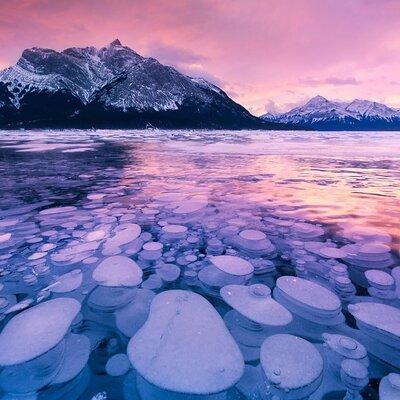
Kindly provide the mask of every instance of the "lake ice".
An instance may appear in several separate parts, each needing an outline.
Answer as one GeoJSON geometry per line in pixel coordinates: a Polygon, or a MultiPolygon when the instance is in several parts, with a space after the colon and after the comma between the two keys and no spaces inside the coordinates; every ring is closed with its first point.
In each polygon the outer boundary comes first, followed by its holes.
{"type": "Polygon", "coordinates": [[[145,131],[0,131],[0,399],[49,400],[165,400],[197,400],[358,399],[400,399],[400,132],[323,132],[145,131]]]}

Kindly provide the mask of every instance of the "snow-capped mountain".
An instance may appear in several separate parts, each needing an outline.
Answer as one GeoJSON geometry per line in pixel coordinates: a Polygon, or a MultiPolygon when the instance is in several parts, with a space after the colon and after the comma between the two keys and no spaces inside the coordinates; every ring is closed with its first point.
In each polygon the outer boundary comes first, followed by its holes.
{"type": "Polygon", "coordinates": [[[297,107],[286,113],[275,115],[269,113],[261,116],[262,120],[291,124],[319,130],[394,130],[400,129],[400,110],[391,108],[383,104],[367,100],[355,100],[351,102],[337,102],[328,100],[321,96],[316,96],[310,100],[303,106],[297,107]]]}
{"type": "Polygon", "coordinates": [[[153,58],[145,58],[116,40],[100,50],[93,47],[79,48],[71,48],[58,52],[50,49],[34,48],[25,50],[16,64],[0,72],[0,127],[144,127],[149,126],[179,128],[272,128],[280,126],[261,121],[231,99],[218,87],[202,79],[192,78],[182,74],[172,67],[163,65],[153,58]]]}

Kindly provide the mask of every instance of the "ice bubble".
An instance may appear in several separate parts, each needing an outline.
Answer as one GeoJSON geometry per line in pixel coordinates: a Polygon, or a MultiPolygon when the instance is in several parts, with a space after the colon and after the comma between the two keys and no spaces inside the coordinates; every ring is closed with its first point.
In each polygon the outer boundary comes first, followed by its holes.
{"type": "Polygon", "coordinates": [[[365,272],[365,275],[370,285],[381,289],[385,289],[387,287],[394,287],[395,282],[393,277],[389,274],[383,271],[377,270],[372,270],[372,269],[365,272]]]}
{"type": "Polygon", "coordinates": [[[68,298],[57,298],[39,304],[14,316],[6,325],[0,335],[0,365],[5,366],[14,365],[28,361],[45,353],[51,349],[59,343],[65,335],[73,320],[80,310],[80,303],[74,299],[68,298]]]}
{"type": "Polygon", "coordinates": [[[180,268],[173,264],[164,264],[157,268],[156,274],[165,282],[168,283],[175,282],[179,277],[181,272],[180,268]]]}
{"type": "Polygon", "coordinates": [[[160,293],[154,299],[151,305],[149,317],[143,326],[130,341],[128,347],[128,356],[137,372],[147,381],[159,388],[174,392],[191,394],[206,395],[224,391],[236,384],[243,374],[244,368],[243,358],[237,345],[229,333],[222,319],[209,302],[199,295],[192,292],[179,290],[173,290],[160,293]]]}
{"type": "Polygon", "coordinates": [[[245,239],[251,241],[258,241],[266,239],[266,235],[263,232],[255,230],[249,229],[248,230],[244,230],[239,233],[239,236],[243,239],[245,239]]]}
{"type": "Polygon", "coordinates": [[[247,399],[260,399],[259,391],[260,387],[260,382],[262,382],[262,373],[259,366],[255,367],[251,365],[246,364],[244,373],[242,377],[236,386],[237,390],[247,399]]]}
{"type": "Polygon", "coordinates": [[[88,338],[83,335],[71,334],[66,337],[66,349],[64,355],[63,362],[60,370],[56,376],[51,383],[52,385],[64,383],[70,381],[78,375],[84,367],[88,361],[90,352],[90,342],[88,338]]]}
{"type": "Polygon", "coordinates": [[[13,398],[26,399],[25,394],[29,396],[36,391],[48,385],[55,377],[62,364],[65,346],[65,340],[61,340],[58,344],[48,351],[43,354],[28,361],[20,364],[11,365],[1,369],[0,378],[0,388],[8,394],[1,399],[13,398]]]}
{"type": "Polygon", "coordinates": [[[306,398],[317,389],[322,380],[323,364],[323,360],[317,349],[309,342],[299,337],[286,334],[279,334],[268,337],[264,342],[261,348],[260,358],[262,367],[267,378],[272,384],[273,393],[289,398],[297,399],[306,398]],[[284,394],[288,391],[288,395],[284,394]]]}
{"type": "Polygon", "coordinates": [[[379,400],[400,400],[400,374],[396,373],[391,373],[381,379],[379,386],[379,400]]]}
{"type": "Polygon", "coordinates": [[[159,242],[148,242],[144,244],[143,247],[144,250],[153,251],[161,251],[163,247],[163,244],[159,242]]]}
{"type": "Polygon", "coordinates": [[[120,247],[127,244],[132,242],[140,236],[141,232],[141,228],[139,225],[131,223],[126,223],[114,230],[114,236],[107,239],[103,246],[103,255],[113,255],[121,253],[120,247]]]}
{"type": "Polygon", "coordinates": [[[155,295],[153,291],[146,289],[136,289],[134,297],[130,303],[124,307],[116,311],[115,310],[116,324],[117,328],[127,337],[132,337],[142,326],[145,322],[148,316],[150,308],[150,304],[155,295]]]}
{"type": "Polygon", "coordinates": [[[65,247],[52,253],[50,257],[53,262],[58,263],[72,263],[79,262],[88,257],[99,247],[99,242],[78,243],[74,242],[70,243],[65,247]]]}
{"type": "Polygon", "coordinates": [[[126,354],[120,353],[116,354],[109,359],[106,364],[105,368],[108,375],[113,376],[120,376],[124,375],[128,372],[131,367],[131,365],[129,359],[126,354]]]}
{"type": "Polygon", "coordinates": [[[28,257],[28,260],[37,260],[42,258],[46,256],[48,254],[45,252],[37,252],[35,253],[34,253],[28,257]]]}
{"type": "Polygon", "coordinates": [[[34,274],[27,274],[23,276],[22,279],[25,283],[29,285],[33,285],[37,283],[38,279],[36,275],[34,274]]]}
{"type": "Polygon", "coordinates": [[[66,213],[70,213],[77,210],[77,207],[73,206],[67,206],[63,207],[58,207],[48,208],[43,210],[38,213],[41,215],[50,215],[66,213]]]}
{"type": "Polygon", "coordinates": [[[88,195],[87,194],[87,199],[90,200],[101,200],[107,195],[104,193],[92,193],[88,195]]]}
{"type": "Polygon", "coordinates": [[[292,321],[292,314],[281,305],[271,298],[271,293],[270,288],[262,284],[255,284],[251,286],[235,285],[228,285],[223,287],[220,292],[222,299],[234,309],[247,318],[259,324],[271,326],[284,326],[288,324],[292,321]]]}
{"type": "Polygon", "coordinates": [[[222,254],[224,251],[224,246],[222,242],[222,241],[215,237],[212,238],[207,241],[207,254],[212,255],[222,255],[222,254]]]}
{"type": "Polygon", "coordinates": [[[389,344],[400,346],[400,309],[384,304],[372,302],[362,302],[360,303],[350,304],[348,307],[349,312],[354,316],[360,329],[366,333],[373,336],[378,339],[389,344]]]}
{"type": "Polygon", "coordinates": [[[273,293],[276,300],[287,308],[293,313],[298,315],[308,320],[329,325],[334,325],[344,321],[341,312],[341,302],[337,295],[326,288],[316,283],[301,278],[289,276],[283,276],[278,279],[273,293]]]}
{"type": "Polygon", "coordinates": [[[207,201],[195,200],[185,200],[183,201],[178,203],[178,205],[173,211],[173,213],[178,215],[185,214],[189,214],[197,212],[203,209],[208,205],[207,201]]]}
{"type": "Polygon", "coordinates": [[[78,269],[75,269],[65,274],[60,276],[59,276],[54,284],[52,284],[50,290],[55,293],[65,293],[70,292],[76,289],[81,286],[83,278],[82,270],[78,269]]]}
{"type": "Polygon", "coordinates": [[[342,233],[343,237],[350,240],[354,242],[371,242],[390,243],[392,240],[391,236],[387,233],[383,231],[376,228],[370,227],[350,227],[344,229],[342,233]]]}
{"type": "Polygon", "coordinates": [[[10,314],[14,312],[23,310],[27,308],[32,304],[34,300],[31,298],[27,298],[19,302],[7,309],[4,313],[5,314],[10,314]]]}
{"type": "Polygon", "coordinates": [[[120,286],[131,287],[139,285],[142,281],[143,272],[137,264],[136,262],[125,256],[113,256],[105,259],[99,264],[93,272],[92,277],[99,285],[111,287],[116,287],[120,286]]]}
{"type": "Polygon", "coordinates": [[[162,288],[163,284],[163,282],[160,276],[156,274],[153,274],[149,276],[147,280],[144,281],[141,286],[144,289],[153,290],[157,290],[162,288]]]}
{"type": "Polygon", "coordinates": [[[117,287],[113,287],[97,286],[90,294],[88,300],[88,304],[92,309],[99,310],[106,312],[112,312],[125,306],[130,303],[135,296],[135,288],[117,287]]]}
{"type": "Polygon", "coordinates": [[[85,239],[90,242],[93,241],[97,241],[103,239],[106,235],[107,234],[105,230],[100,229],[87,233],[85,239]]]}
{"type": "Polygon", "coordinates": [[[1,235],[0,236],[0,243],[4,243],[8,241],[8,239],[9,241],[11,237],[11,233],[6,233],[1,235]]]}
{"type": "Polygon", "coordinates": [[[291,227],[291,234],[292,234],[297,237],[306,240],[310,240],[315,239],[325,234],[324,229],[316,225],[308,223],[302,222],[295,222],[291,227]]]}
{"type": "MultiPolygon", "coordinates": [[[[357,360],[368,366],[369,362],[367,356],[367,352],[364,346],[359,342],[353,338],[337,334],[325,333],[322,335],[327,348],[328,349],[335,353],[335,355],[328,356],[328,359],[332,362],[336,362],[340,360],[340,362],[345,358],[357,360]]],[[[340,365],[336,366],[340,368],[340,365]]]]}
{"type": "Polygon", "coordinates": [[[170,224],[172,225],[167,225],[163,227],[162,226],[162,231],[166,237],[166,238],[171,239],[178,239],[186,237],[187,231],[188,230],[186,226],[182,225],[178,225],[170,224]]]}
{"type": "Polygon", "coordinates": [[[270,256],[274,255],[275,251],[275,247],[263,232],[257,230],[250,229],[241,231],[237,236],[234,236],[230,241],[226,242],[233,245],[233,246],[238,248],[246,254],[252,257],[270,256]]]}
{"type": "Polygon", "coordinates": [[[53,243],[47,243],[43,244],[43,245],[39,247],[39,251],[43,252],[47,252],[54,249],[57,246],[53,243]]]}
{"type": "Polygon", "coordinates": [[[347,359],[343,361],[342,360],[340,373],[342,382],[348,390],[345,398],[356,398],[356,399],[361,397],[357,392],[367,385],[369,381],[368,376],[368,371],[367,367],[363,364],[355,360],[347,359]]]}
{"type": "Polygon", "coordinates": [[[238,276],[242,276],[251,274],[255,270],[251,263],[244,259],[239,257],[227,255],[222,255],[220,256],[214,256],[210,257],[210,260],[213,265],[220,270],[228,274],[238,276]]]}
{"type": "Polygon", "coordinates": [[[337,259],[346,257],[347,253],[345,250],[333,247],[321,247],[318,252],[322,257],[329,258],[333,258],[337,259]]]}

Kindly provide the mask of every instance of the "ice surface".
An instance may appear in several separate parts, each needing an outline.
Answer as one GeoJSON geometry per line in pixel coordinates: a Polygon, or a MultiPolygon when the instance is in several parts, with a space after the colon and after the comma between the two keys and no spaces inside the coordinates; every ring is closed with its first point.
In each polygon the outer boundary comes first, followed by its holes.
{"type": "Polygon", "coordinates": [[[145,324],[130,341],[128,348],[128,355],[135,369],[148,381],[158,387],[179,393],[206,394],[218,393],[231,387],[238,381],[243,373],[244,367],[243,359],[239,349],[224,324],[221,318],[209,302],[199,295],[192,292],[177,290],[163,292],[156,296],[151,305],[149,318],[145,324]]]}
{"type": "MultiPolygon", "coordinates": [[[[161,346],[141,348],[140,356],[160,354],[154,365],[161,383],[216,390],[240,373],[235,350],[230,356],[224,352],[237,345],[247,366],[236,387],[200,398],[234,400],[242,393],[247,399],[277,396],[315,399],[345,396],[346,387],[356,378],[351,368],[340,375],[341,362],[347,357],[369,366],[371,383],[361,393],[372,400],[377,400],[377,383],[386,388],[389,374],[399,372],[400,341],[396,326],[400,300],[400,270],[398,222],[398,183],[400,136],[396,133],[275,132],[181,131],[71,131],[0,132],[0,344],[15,318],[24,318],[40,305],[66,297],[81,304],[81,311],[68,323],[60,313],[44,312],[31,324],[17,324],[0,357],[30,354],[43,343],[47,343],[35,358],[0,369],[1,397],[11,399],[27,390],[38,400],[76,399],[89,400],[97,393],[110,399],[136,400],[139,395],[151,400],[200,396],[173,392],[153,385],[126,364],[127,342],[151,323],[160,335],[143,337],[161,346]],[[324,378],[302,388],[285,391],[267,382],[259,362],[262,342],[278,332],[308,339],[324,356],[324,378]],[[189,300],[179,307],[171,300],[149,316],[151,300],[172,289],[204,296],[210,303],[189,300]],[[230,358],[236,367],[223,372],[211,369],[230,358]],[[47,351],[54,329],[61,332],[47,351]],[[195,361],[204,360],[204,369],[197,373],[195,361]],[[361,303],[361,312],[356,312],[354,303],[361,303]],[[120,256],[118,264],[109,260],[120,256]],[[220,344],[214,345],[214,332],[220,344]]],[[[273,351],[276,360],[285,345],[280,343],[273,351]]]]}

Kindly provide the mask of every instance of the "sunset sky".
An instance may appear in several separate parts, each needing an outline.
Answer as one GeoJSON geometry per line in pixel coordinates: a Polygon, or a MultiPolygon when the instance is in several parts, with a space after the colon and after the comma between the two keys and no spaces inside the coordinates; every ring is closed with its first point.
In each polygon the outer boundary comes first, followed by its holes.
{"type": "Polygon", "coordinates": [[[61,50],[67,47],[92,45],[102,47],[116,38],[142,55],[155,57],[163,63],[175,66],[180,71],[193,76],[202,76],[220,86],[233,98],[257,115],[270,111],[285,111],[317,94],[333,99],[348,100],[363,98],[384,102],[389,105],[400,108],[400,0],[191,0],[145,0],[0,0],[0,69],[4,68],[16,62],[24,48],[36,46],[61,50]]]}

